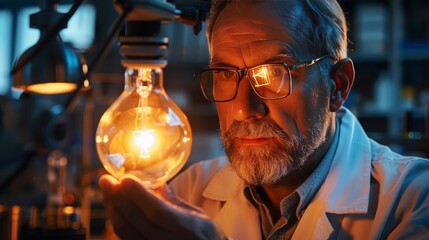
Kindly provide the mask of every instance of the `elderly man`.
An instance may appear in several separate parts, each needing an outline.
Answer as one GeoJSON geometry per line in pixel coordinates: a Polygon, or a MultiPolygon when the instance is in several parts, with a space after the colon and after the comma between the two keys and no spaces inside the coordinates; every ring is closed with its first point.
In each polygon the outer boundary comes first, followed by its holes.
{"type": "Polygon", "coordinates": [[[347,30],[343,12],[335,0],[225,1],[213,1],[207,34],[211,59],[209,68],[197,73],[206,99],[216,102],[223,141],[227,157],[197,163],[176,178],[168,187],[152,190],[141,185],[130,175],[119,181],[107,175],[99,179],[107,210],[118,235],[125,239],[322,239],[429,239],[429,162],[424,159],[401,156],[368,138],[352,113],[342,106],[350,91],[354,78],[354,68],[351,60],[347,58],[347,30]]]}

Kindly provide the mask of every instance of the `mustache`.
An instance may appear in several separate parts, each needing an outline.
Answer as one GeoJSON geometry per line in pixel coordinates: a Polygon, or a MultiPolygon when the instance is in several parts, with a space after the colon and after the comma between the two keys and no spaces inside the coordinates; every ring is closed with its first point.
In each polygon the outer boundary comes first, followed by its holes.
{"type": "Polygon", "coordinates": [[[254,137],[267,138],[278,137],[282,138],[287,139],[289,138],[285,132],[276,124],[274,120],[268,119],[261,119],[257,120],[253,119],[252,120],[242,121],[244,122],[234,121],[226,133],[222,134],[224,139],[238,138],[243,137],[254,137]]]}

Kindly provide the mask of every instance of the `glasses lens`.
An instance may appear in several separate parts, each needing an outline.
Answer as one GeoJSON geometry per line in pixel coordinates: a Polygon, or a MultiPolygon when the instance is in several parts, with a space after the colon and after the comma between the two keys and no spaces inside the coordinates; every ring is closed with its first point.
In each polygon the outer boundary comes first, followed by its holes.
{"type": "Polygon", "coordinates": [[[200,72],[197,76],[199,78],[204,96],[211,101],[226,101],[230,100],[234,98],[236,93],[238,81],[238,74],[236,71],[220,69],[212,69],[210,70],[205,70],[200,72]]]}
{"type": "Polygon", "coordinates": [[[268,65],[263,65],[250,69],[248,73],[250,82],[252,83],[252,87],[258,95],[264,98],[270,99],[274,99],[281,98],[288,96],[290,92],[290,76],[289,72],[286,67],[281,64],[272,64],[268,65]]]}

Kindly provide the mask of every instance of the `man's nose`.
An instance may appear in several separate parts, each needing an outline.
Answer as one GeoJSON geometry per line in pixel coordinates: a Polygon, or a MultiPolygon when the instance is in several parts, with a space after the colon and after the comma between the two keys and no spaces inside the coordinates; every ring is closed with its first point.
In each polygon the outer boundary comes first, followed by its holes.
{"type": "Polygon", "coordinates": [[[240,81],[236,98],[233,101],[233,106],[234,118],[238,121],[242,121],[253,117],[257,119],[264,117],[267,113],[267,108],[262,99],[257,96],[252,87],[246,76],[242,81],[240,81]]]}

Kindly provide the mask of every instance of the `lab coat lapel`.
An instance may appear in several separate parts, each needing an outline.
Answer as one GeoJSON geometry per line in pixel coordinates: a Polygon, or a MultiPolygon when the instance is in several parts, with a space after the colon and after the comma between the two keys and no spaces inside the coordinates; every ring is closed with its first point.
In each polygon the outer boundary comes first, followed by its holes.
{"type": "Polygon", "coordinates": [[[231,197],[224,205],[220,211],[214,219],[215,222],[224,230],[226,235],[232,239],[239,239],[254,240],[261,239],[260,225],[259,220],[259,215],[255,208],[246,200],[242,193],[231,197]]]}
{"type": "Polygon", "coordinates": [[[330,213],[341,218],[342,214],[353,214],[366,213],[368,210],[371,167],[371,163],[370,144],[367,139],[363,130],[352,115],[344,108],[338,112],[338,118],[341,123],[338,129],[340,130],[339,144],[333,160],[331,168],[325,181],[318,192],[305,211],[294,233],[293,239],[330,239],[334,229],[326,213],[330,213]]]}
{"type": "MultiPolygon", "coordinates": [[[[355,118],[347,109],[343,108],[337,114],[340,124],[338,130],[340,131],[339,144],[333,160],[331,168],[325,181],[318,192],[308,206],[300,220],[292,238],[301,240],[310,239],[330,239],[334,229],[328,218],[327,213],[340,217],[344,214],[353,214],[366,213],[368,209],[371,168],[371,154],[370,144],[364,131],[355,118]]],[[[244,239],[249,240],[261,238],[259,215],[256,209],[248,202],[243,193],[244,183],[227,164],[212,180],[208,185],[203,194],[207,198],[224,203],[214,220],[224,231],[228,237],[239,240],[244,239]]]]}
{"type": "Polygon", "coordinates": [[[326,214],[323,206],[323,202],[320,195],[320,190],[314,199],[307,208],[298,225],[291,240],[305,240],[307,239],[316,240],[320,239],[321,240],[329,239],[329,237],[333,231],[333,228],[326,214]]]}
{"type": "Polygon", "coordinates": [[[370,143],[363,129],[357,122],[357,120],[347,109],[343,108],[339,113],[340,129],[339,145],[333,159],[332,165],[329,171],[327,178],[322,186],[324,205],[326,212],[342,214],[351,213],[357,214],[360,213],[366,213],[368,209],[371,173],[371,150],[370,143]]]}
{"type": "Polygon", "coordinates": [[[229,238],[238,240],[242,239],[249,240],[254,240],[261,239],[261,235],[258,211],[248,202],[244,195],[244,183],[228,165],[219,172],[208,185],[203,194],[207,198],[223,202],[223,205],[214,218],[214,222],[223,230],[225,235],[229,238]]]}

